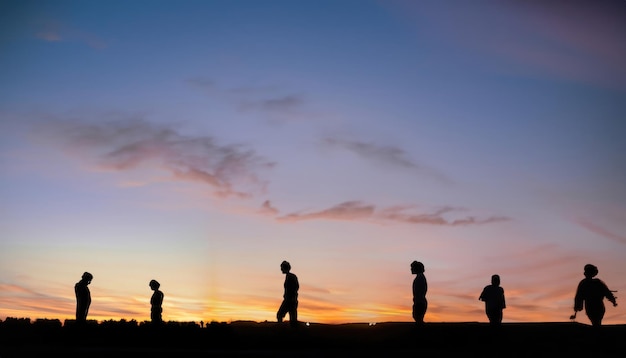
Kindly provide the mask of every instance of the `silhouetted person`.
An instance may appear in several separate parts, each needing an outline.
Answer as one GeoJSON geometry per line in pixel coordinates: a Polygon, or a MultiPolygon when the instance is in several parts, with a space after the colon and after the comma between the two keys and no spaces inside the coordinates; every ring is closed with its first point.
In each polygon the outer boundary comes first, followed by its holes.
{"type": "Polygon", "coordinates": [[[94,277],[88,272],[84,272],[80,281],[75,284],[76,306],[76,319],[77,323],[85,323],[88,313],[91,302],[91,298],[90,291],[88,287],[94,277]]]}
{"type": "Polygon", "coordinates": [[[291,268],[289,262],[283,261],[280,266],[282,273],[285,274],[283,301],[277,313],[277,321],[282,322],[286,314],[289,313],[289,318],[291,326],[296,327],[297,325],[297,314],[299,282],[296,275],[290,272],[291,268]]]}
{"type": "Polygon", "coordinates": [[[605,313],[604,298],[606,298],[613,303],[613,306],[617,306],[616,299],[605,283],[599,279],[594,277],[598,274],[598,270],[596,266],[590,264],[584,265],[584,279],[580,281],[576,291],[574,307],[575,312],[582,311],[584,302],[585,311],[593,326],[600,327],[605,313]]]}
{"type": "Polygon", "coordinates": [[[413,309],[412,314],[415,321],[418,325],[422,325],[424,322],[424,318],[427,308],[427,301],[426,297],[427,289],[427,283],[426,278],[424,275],[425,269],[422,263],[414,260],[411,264],[411,273],[416,275],[412,285],[413,297],[413,309]]]}
{"type": "Polygon", "coordinates": [[[162,304],[164,296],[163,292],[159,290],[160,286],[160,283],[153,279],[149,284],[150,288],[154,291],[152,296],[150,300],[151,308],[151,321],[156,324],[162,324],[162,304]]]}
{"type": "Polygon", "coordinates": [[[499,325],[501,324],[503,316],[503,311],[506,307],[504,292],[503,288],[500,285],[500,276],[496,274],[491,276],[491,285],[485,286],[478,300],[485,301],[485,311],[491,325],[499,325]]]}

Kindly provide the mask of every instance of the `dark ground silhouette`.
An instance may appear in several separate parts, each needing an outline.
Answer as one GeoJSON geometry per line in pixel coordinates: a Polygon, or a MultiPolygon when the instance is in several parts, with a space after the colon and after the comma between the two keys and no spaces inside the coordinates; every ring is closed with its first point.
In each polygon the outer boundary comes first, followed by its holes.
{"type": "Polygon", "coordinates": [[[209,323],[202,326],[193,322],[166,322],[158,328],[148,322],[126,321],[105,321],[98,323],[89,319],[84,326],[76,325],[76,321],[36,320],[9,318],[0,323],[0,358],[45,356],[84,357],[91,356],[140,357],[298,357],[440,357],[444,356],[479,357],[626,357],[626,325],[608,325],[596,327],[573,322],[561,323],[503,323],[499,330],[493,331],[488,323],[429,323],[417,328],[414,322],[397,322],[379,323],[372,326],[366,323],[342,324],[300,324],[299,330],[291,329],[289,323],[237,321],[230,323],[209,323]]]}

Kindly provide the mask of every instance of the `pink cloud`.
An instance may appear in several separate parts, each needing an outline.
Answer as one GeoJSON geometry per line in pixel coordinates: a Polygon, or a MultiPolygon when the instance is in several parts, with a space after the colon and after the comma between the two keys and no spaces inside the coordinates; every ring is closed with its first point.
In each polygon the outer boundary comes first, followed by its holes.
{"type": "MultiPolygon", "coordinates": [[[[257,172],[271,168],[274,164],[257,155],[254,150],[238,145],[221,145],[214,138],[207,136],[189,136],[167,126],[154,124],[141,119],[132,119],[95,123],[83,122],[75,120],[52,121],[37,127],[36,132],[40,138],[50,139],[53,144],[60,144],[67,150],[78,155],[102,169],[117,171],[125,171],[138,170],[145,167],[162,170],[170,173],[172,180],[201,183],[214,189],[215,195],[221,197],[235,196],[240,197],[248,197],[253,192],[265,190],[265,182],[259,178],[257,172]]],[[[142,178],[143,183],[151,180],[148,178],[142,178]]]]}
{"type": "Polygon", "coordinates": [[[625,22],[606,6],[599,6],[577,2],[564,3],[566,2],[544,3],[529,3],[523,14],[523,21],[520,21],[518,37],[524,40],[505,43],[492,42],[491,50],[504,56],[510,60],[565,79],[614,87],[626,87],[626,68],[622,65],[626,60],[626,43],[623,35],[626,31],[625,22]]]}
{"type": "Polygon", "coordinates": [[[45,41],[52,42],[57,42],[62,40],[60,34],[54,31],[43,31],[36,34],[36,37],[45,41]]]}
{"type": "Polygon", "coordinates": [[[35,37],[41,40],[49,42],[77,42],[85,44],[90,47],[96,49],[102,49],[108,47],[105,41],[99,37],[91,33],[86,32],[58,22],[49,20],[40,25],[40,30],[35,33],[35,37]]]}
{"type": "Polygon", "coordinates": [[[35,291],[31,290],[19,285],[11,284],[4,284],[0,283],[0,292],[9,293],[10,293],[14,295],[39,295],[35,291]]]}
{"type": "Polygon", "coordinates": [[[315,219],[346,220],[350,221],[355,220],[363,220],[371,217],[374,212],[374,206],[361,204],[359,201],[348,201],[320,211],[309,213],[292,213],[278,218],[279,220],[288,221],[298,221],[315,219]]]}
{"type": "Polygon", "coordinates": [[[304,101],[302,97],[294,94],[280,97],[261,100],[258,101],[246,102],[241,105],[241,109],[247,110],[248,109],[257,109],[265,111],[280,111],[278,112],[286,111],[290,111],[295,109],[302,105],[304,101]]]}
{"type": "Polygon", "coordinates": [[[213,97],[217,97],[229,101],[242,112],[251,112],[263,115],[272,122],[282,122],[296,119],[311,118],[309,111],[306,108],[307,102],[305,95],[297,93],[279,93],[285,91],[276,85],[269,85],[253,87],[243,87],[225,88],[218,85],[213,79],[202,76],[195,76],[184,81],[192,88],[201,91],[213,97]]]}
{"type": "Polygon", "coordinates": [[[377,210],[374,205],[366,204],[359,201],[347,201],[323,210],[311,212],[298,212],[285,215],[278,218],[281,221],[289,221],[293,222],[298,221],[320,219],[329,220],[352,221],[389,222],[451,226],[459,226],[485,224],[512,220],[510,218],[502,216],[491,216],[483,218],[477,218],[474,216],[462,216],[458,217],[456,213],[466,211],[466,209],[460,208],[448,207],[438,208],[426,213],[417,213],[410,211],[414,208],[410,206],[394,206],[377,210]]]}
{"type": "Polygon", "coordinates": [[[580,218],[576,220],[579,225],[593,233],[617,242],[622,244],[626,244],[626,236],[619,235],[604,228],[599,225],[592,222],[586,219],[580,218]]]}
{"type": "Polygon", "coordinates": [[[352,140],[334,137],[327,137],[322,140],[322,145],[332,148],[346,150],[351,152],[366,160],[376,164],[401,169],[406,169],[413,170],[423,175],[428,176],[445,183],[451,183],[450,179],[442,173],[421,163],[412,160],[402,148],[391,145],[383,145],[357,140],[352,140]]]}
{"type": "Polygon", "coordinates": [[[605,2],[601,4],[581,1],[533,1],[498,4],[488,1],[466,3],[457,1],[452,5],[448,4],[399,1],[401,16],[410,16],[423,33],[427,33],[440,43],[462,51],[466,59],[499,71],[510,72],[527,76],[545,76],[607,87],[624,89],[626,85],[626,43],[625,39],[626,25],[622,15],[626,9],[625,2],[605,2]]]}
{"type": "Polygon", "coordinates": [[[263,214],[274,215],[278,215],[278,209],[272,206],[269,200],[265,200],[267,201],[264,201],[260,209],[259,208],[259,212],[263,214]]]}
{"type": "Polygon", "coordinates": [[[34,318],[57,316],[66,314],[74,309],[74,302],[64,298],[46,294],[35,291],[25,286],[13,284],[0,284],[0,304],[3,308],[3,315],[8,316],[14,316],[34,318]]]}
{"type": "Polygon", "coordinates": [[[239,91],[235,92],[231,91],[228,94],[237,96],[238,109],[243,112],[255,112],[266,118],[270,123],[277,124],[284,123],[289,121],[309,119],[314,117],[313,112],[306,108],[307,101],[303,95],[299,94],[292,94],[280,95],[270,94],[250,96],[243,92],[239,91]]]}

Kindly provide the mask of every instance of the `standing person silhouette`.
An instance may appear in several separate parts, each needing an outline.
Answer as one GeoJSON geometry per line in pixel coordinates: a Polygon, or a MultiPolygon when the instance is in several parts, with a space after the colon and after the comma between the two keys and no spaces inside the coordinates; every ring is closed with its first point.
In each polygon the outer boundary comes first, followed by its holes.
{"type": "Polygon", "coordinates": [[[156,324],[162,324],[162,304],[164,296],[163,292],[159,290],[160,286],[159,282],[153,279],[149,283],[150,287],[154,292],[150,300],[151,308],[151,321],[156,324]]]}
{"type": "Polygon", "coordinates": [[[297,314],[299,282],[296,275],[290,272],[291,266],[289,262],[283,261],[280,266],[282,273],[285,274],[283,301],[277,313],[277,321],[282,322],[286,314],[289,313],[290,326],[297,327],[297,314]]]}
{"type": "Polygon", "coordinates": [[[503,315],[503,311],[506,307],[504,292],[504,289],[500,285],[500,275],[494,274],[491,278],[491,284],[484,287],[484,288],[478,300],[485,301],[485,311],[491,325],[497,326],[501,325],[503,315]]]}
{"type": "Polygon", "coordinates": [[[574,308],[575,312],[581,311],[583,308],[583,303],[587,315],[593,326],[597,327],[601,326],[605,312],[605,308],[603,300],[606,298],[612,303],[614,307],[617,306],[616,298],[603,281],[597,278],[593,278],[599,273],[597,267],[591,264],[584,265],[584,274],[585,278],[578,285],[575,297],[574,308]]]}
{"type": "Polygon", "coordinates": [[[428,305],[426,297],[427,289],[427,283],[426,278],[424,275],[425,269],[422,263],[414,260],[411,264],[411,273],[416,275],[412,285],[413,297],[413,309],[412,314],[415,321],[418,325],[424,325],[424,318],[428,305]]]}
{"type": "Polygon", "coordinates": [[[88,287],[94,277],[88,272],[84,272],[80,281],[75,284],[76,308],[76,319],[77,323],[85,323],[88,313],[91,302],[91,298],[90,291],[88,287]]]}

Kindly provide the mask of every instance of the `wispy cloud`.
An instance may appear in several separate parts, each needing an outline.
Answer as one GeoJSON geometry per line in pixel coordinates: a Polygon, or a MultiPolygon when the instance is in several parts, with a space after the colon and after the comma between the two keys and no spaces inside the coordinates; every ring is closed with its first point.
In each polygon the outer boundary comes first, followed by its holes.
{"type": "Polygon", "coordinates": [[[44,30],[46,31],[37,32],[36,37],[42,40],[49,42],[57,42],[62,40],[62,38],[60,34],[56,31],[50,30],[44,30]]]}
{"type": "Polygon", "coordinates": [[[293,94],[289,94],[291,95],[287,95],[274,98],[264,99],[259,100],[245,101],[241,104],[240,109],[246,110],[255,109],[273,113],[280,112],[286,112],[295,110],[299,107],[303,105],[304,101],[302,96],[293,94]]]}
{"type": "Polygon", "coordinates": [[[371,143],[327,137],[323,139],[323,143],[328,146],[342,148],[355,153],[365,158],[374,160],[393,165],[409,168],[418,168],[418,165],[410,160],[406,156],[406,152],[399,148],[392,146],[382,146],[371,143]]]}
{"type": "Polygon", "coordinates": [[[448,207],[438,208],[431,212],[423,213],[407,213],[408,207],[396,207],[386,208],[380,211],[379,216],[386,220],[395,221],[413,224],[426,224],[450,226],[459,226],[494,223],[512,220],[504,216],[490,216],[481,218],[471,215],[461,216],[457,216],[456,213],[468,211],[465,208],[448,207]]]}
{"type": "Polygon", "coordinates": [[[622,15],[626,7],[622,1],[601,4],[581,1],[542,1],[514,2],[501,6],[495,6],[489,1],[449,4],[400,1],[395,4],[400,4],[401,16],[412,16],[422,32],[434,35],[439,46],[447,44],[468,55],[466,61],[486,65],[491,69],[535,77],[539,76],[594,84],[603,86],[624,88],[626,84],[626,71],[622,65],[626,60],[626,43],[623,36],[626,26],[622,15]],[[456,26],[448,26],[452,22],[456,26]]]}
{"type": "MultiPolygon", "coordinates": [[[[260,170],[271,168],[274,164],[256,153],[253,149],[234,144],[220,144],[215,138],[208,136],[195,136],[183,134],[175,128],[151,123],[143,119],[131,118],[132,119],[93,123],[75,120],[63,120],[48,122],[37,127],[36,133],[44,137],[52,139],[54,143],[59,143],[71,153],[78,153],[101,169],[117,171],[127,171],[146,167],[159,169],[171,173],[171,179],[205,184],[214,189],[214,193],[219,196],[250,196],[254,191],[264,190],[265,182],[256,174],[260,170]]],[[[146,177],[143,182],[150,180],[146,177]]]]}
{"type": "Polygon", "coordinates": [[[260,114],[266,117],[273,122],[281,122],[308,117],[310,114],[305,108],[307,101],[303,94],[286,92],[277,85],[255,86],[244,86],[229,88],[219,85],[216,81],[209,77],[203,76],[196,76],[185,80],[185,83],[192,88],[203,92],[208,95],[218,97],[232,103],[233,107],[239,111],[260,114]]]}
{"type": "Polygon", "coordinates": [[[445,183],[451,183],[450,179],[436,170],[425,165],[419,164],[410,158],[408,154],[404,150],[399,147],[390,145],[381,145],[369,142],[330,137],[322,138],[322,144],[327,147],[332,148],[346,150],[355,154],[364,159],[380,165],[384,165],[402,169],[408,169],[413,170],[423,175],[429,176],[445,183]]]}
{"type": "Polygon", "coordinates": [[[555,2],[531,2],[515,6],[511,9],[517,13],[523,8],[527,16],[524,31],[543,45],[517,47],[511,54],[535,66],[546,69],[555,74],[571,79],[620,86],[626,86],[626,71],[622,65],[626,59],[626,44],[622,35],[626,30],[626,24],[621,15],[626,8],[624,2],[600,5],[577,2],[557,1],[555,2]]]}
{"type": "Polygon", "coordinates": [[[458,213],[467,211],[465,208],[447,207],[434,209],[430,212],[420,213],[415,212],[415,207],[411,206],[397,206],[377,209],[375,205],[367,204],[357,201],[348,201],[336,205],[326,209],[310,212],[297,212],[278,217],[277,219],[281,221],[287,221],[320,220],[360,221],[381,222],[390,222],[414,224],[421,224],[445,226],[460,226],[486,224],[512,220],[504,216],[490,216],[481,218],[471,215],[458,215],[458,213]]]}
{"type": "Polygon", "coordinates": [[[278,218],[279,220],[288,221],[297,221],[317,219],[344,220],[352,221],[353,220],[364,220],[372,218],[374,211],[374,206],[370,205],[366,205],[357,201],[348,201],[323,210],[307,213],[292,213],[278,218]]]}
{"type": "Polygon", "coordinates": [[[226,94],[233,95],[240,99],[247,98],[250,96],[264,96],[273,95],[281,90],[280,86],[276,85],[254,86],[244,86],[230,87],[220,86],[216,80],[207,76],[200,75],[187,78],[183,81],[190,87],[201,90],[216,90],[226,94]]]}
{"type": "Polygon", "coordinates": [[[265,200],[267,201],[264,201],[259,211],[262,214],[270,215],[275,216],[273,215],[278,215],[279,211],[274,207],[272,205],[269,200],[265,200]]]}
{"type": "Polygon", "coordinates": [[[33,296],[43,296],[41,293],[37,292],[26,287],[20,285],[12,284],[0,283],[0,292],[9,293],[16,295],[33,296]]]}
{"type": "Polygon", "coordinates": [[[185,83],[194,88],[201,90],[212,90],[216,88],[216,84],[215,81],[207,77],[198,76],[198,77],[189,78],[185,80],[185,83]]]}
{"type": "Polygon", "coordinates": [[[55,317],[71,312],[74,308],[74,302],[66,298],[43,293],[22,285],[0,283],[0,304],[3,308],[3,315],[24,317],[24,314],[30,315],[30,318],[55,317]],[[13,313],[19,312],[19,315],[13,313]]]}
{"type": "Polygon", "coordinates": [[[606,238],[617,242],[622,244],[626,244],[626,236],[620,235],[609,230],[595,223],[583,218],[576,219],[576,221],[580,226],[596,234],[606,238]]]}
{"type": "Polygon", "coordinates": [[[245,96],[240,92],[238,103],[238,109],[243,112],[255,113],[265,118],[271,123],[285,123],[296,120],[300,120],[311,117],[312,113],[306,109],[306,101],[304,96],[300,94],[287,94],[283,95],[271,94],[267,94],[250,98],[251,96],[245,96]]]}
{"type": "Polygon", "coordinates": [[[77,42],[85,44],[90,47],[96,49],[102,49],[107,47],[107,43],[102,39],[94,34],[77,29],[57,21],[47,21],[42,24],[39,27],[35,32],[35,37],[41,40],[49,42],[77,42]]]}
{"type": "Polygon", "coordinates": [[[279,85],[265,85],[263,86],[243,86],[231,88],[227,91],[233,94],[242,95],[254,95],[256,94],[265,95],[278,92],[282,89],[279,85]]]}
{"type": "MultiPolygon", "coordinates": [[[[570,249],[563,252],[562,246],[552,243],[547,243],[529,247],[521,246],[510,253],[504,255],[500,254],[484,258],[499,268],[499,273],[512,276],[516,275],[521,276],[527,276],[530,270],[537,272],[559,272],[563,267],[568,267],[574,263],[578,262],[585,257],[585,253],[570,249]],[[522,265],[518,265],[519,262],[532,262],[532,267],[527,267],[522,265]]],[[[542,279],[559,281],[558,277],[551,276],[549,277],[540,277],[542,279]]],[[[577,277],[578,271],[574,272],[567,272],[572,277],[577,277]]],[[[531,280],[536,282],[536,278],[531,280]]]]}

